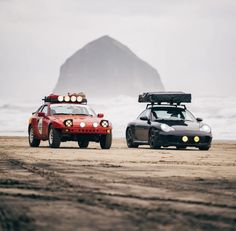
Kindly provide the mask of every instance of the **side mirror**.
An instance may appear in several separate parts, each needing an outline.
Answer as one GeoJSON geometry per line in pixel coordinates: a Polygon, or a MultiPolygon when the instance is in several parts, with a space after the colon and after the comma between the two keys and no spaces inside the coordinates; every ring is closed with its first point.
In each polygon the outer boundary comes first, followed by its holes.
{"type": "Polygon", "coordinates": [[[140,120],[147,121],[149,120],[147,116],[142,116],[141,115],[140,120]]]}
{"type": "Polygon", "coordinates": [[[43,112],[38,112],[38,117],[45,117],[45,113],[43,112]]]}
{"type": "Polygon", "coordinates": [[[201,118],[196,118],[197,122],[202,122],[204,120],[201,118]]]}
{"type": "Polygon", "coordinates": [[[99,118],[103,118],[104,116],[104,114],[102,113],[98,113],[97,117],[99,118]]]}

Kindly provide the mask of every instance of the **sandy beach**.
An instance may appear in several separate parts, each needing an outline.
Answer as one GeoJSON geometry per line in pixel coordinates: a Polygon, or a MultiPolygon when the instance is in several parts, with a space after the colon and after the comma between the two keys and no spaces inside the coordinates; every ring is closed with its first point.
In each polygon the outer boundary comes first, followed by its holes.
{"type": "Polygon", "coordinates": [[[122,230],[236,230],[236,141],[214,141],[210,151],[199,151],[195,149],[180,150],[172,149],[151,150],[147,145],[136,149],[128,149],[124,139],[114,139],[111,150],[101,150],[99,144],[91,143],[88,149],[79,149],[76,142],[61,143],[61,149],[50,149],[47,142],[42,142],[39,148],[30,148],[26,137],[0,137],[0,230],[122,230]]]}

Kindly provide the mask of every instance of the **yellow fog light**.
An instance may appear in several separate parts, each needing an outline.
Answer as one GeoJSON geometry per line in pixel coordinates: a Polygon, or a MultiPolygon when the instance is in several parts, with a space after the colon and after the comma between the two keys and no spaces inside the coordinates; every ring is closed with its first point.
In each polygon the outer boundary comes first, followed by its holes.
{"type": "Polygon", "coordinates": [[[183,142],[187,142],[188,141],[188,137],[187,136],[183,136],[182,139],[183,142]]]}
{"type": "Polygon", "coordinates": [[[195,136],[194,139],[194,140],[196,143],[200,141],[200,140],[199,136],[195,136]]]}

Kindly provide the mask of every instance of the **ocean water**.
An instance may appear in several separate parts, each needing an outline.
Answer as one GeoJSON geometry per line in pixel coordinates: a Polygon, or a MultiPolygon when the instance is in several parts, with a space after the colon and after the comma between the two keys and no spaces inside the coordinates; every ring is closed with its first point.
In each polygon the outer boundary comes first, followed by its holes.
{"type": "MultiPolygon", "coordinates": [[[[192,104],[187,104],[187,108],[197,117],[203,118],[205,123],[209,124],[212,129],[214,139],[232,140],[236,140],[236,97],[194,97],[192,104]]],[[[127,123],[134,119],[145,109],[146,105],[145,103],[138,103],[137,98],[135,98],[124,96],[120,96],[115,98],[97,99],[89,99],[88,104],[94,108],[97,113],[104,113],[107,119],[111,120],[113,127],[113,137],[124,137],[127,123]]],[[[19,99],[12,100],[0,100],[0,135],[6,135],[13,136],[11,135],[27,136],[27,131],[28,121],[33,111],[34,111],[43,103],[39,100],[17,100],[19,99]]]]}

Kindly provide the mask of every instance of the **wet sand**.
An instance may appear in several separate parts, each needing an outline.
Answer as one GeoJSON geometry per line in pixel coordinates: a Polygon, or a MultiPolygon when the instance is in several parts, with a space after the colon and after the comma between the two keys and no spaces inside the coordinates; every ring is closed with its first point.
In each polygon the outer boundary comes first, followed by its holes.
{"type": "Polygon", "coordinates": [[[62,143],[61,149],[50,149],[47,142],[42,142],[40,148],[29,148],[26,137],[0,137],[0,230],[116,230],[236,230],[236,141],[215,141],[210,151],[199,151],[195,149],[180,150],[172,149],[151,150],[147,145],[137,149],[127,149],[124,139],[114,139],[112,148],[108,150],[101,150],[99,144],[91,143],[88,149],[79,149],[75,142],[62,143]]]}

